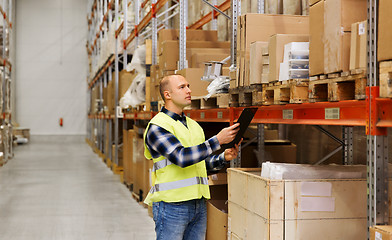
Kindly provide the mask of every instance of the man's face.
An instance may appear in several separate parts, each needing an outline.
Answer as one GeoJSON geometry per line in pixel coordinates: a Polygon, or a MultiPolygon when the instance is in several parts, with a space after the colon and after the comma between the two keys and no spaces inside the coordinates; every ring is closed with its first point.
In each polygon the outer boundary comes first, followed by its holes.
{"type": "Polygon", "coordinates": [[[179,75],[177,75],[170,79],[170,88],[169,92],[172,100],[174,104],[182,108],[187,106],[191,104],[191,91],[189,87],[189,83],[187,82],[185,78],[179,75]]]}

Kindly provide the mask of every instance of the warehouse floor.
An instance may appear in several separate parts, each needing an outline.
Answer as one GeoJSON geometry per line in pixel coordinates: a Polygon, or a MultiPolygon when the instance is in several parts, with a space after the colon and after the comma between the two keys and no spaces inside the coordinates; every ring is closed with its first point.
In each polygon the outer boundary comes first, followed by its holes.
{"type": "Polygon", "coordinates": [[[33,137],[29,144],[15,147],[15,157],[0,169],[0,239],[54,240],[61,239],[67,240],[110,239],[155,239],[153,220],[148,215],[147,210],[132,199],[131,194],[119,180],[119,177],[111,172],[84,141],[84,137],[69,136],[65,137],[33,137]]]}

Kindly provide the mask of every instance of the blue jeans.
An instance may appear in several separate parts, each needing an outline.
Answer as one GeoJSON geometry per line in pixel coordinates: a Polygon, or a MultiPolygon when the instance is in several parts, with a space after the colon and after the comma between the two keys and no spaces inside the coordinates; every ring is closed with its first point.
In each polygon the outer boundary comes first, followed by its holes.
{"type": "Polygon", "coordinates": [[[175,203],[159,202],[153,202],[153,218],[155,222],[156,240],[204,240],[205,238],[207,223],[207,215],[206,202],[204,198],[175,203]]]}

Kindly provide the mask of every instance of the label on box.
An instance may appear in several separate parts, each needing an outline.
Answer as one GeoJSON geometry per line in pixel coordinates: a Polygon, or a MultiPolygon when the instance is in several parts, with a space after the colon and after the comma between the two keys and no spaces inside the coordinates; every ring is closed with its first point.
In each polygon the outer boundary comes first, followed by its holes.
{"type": "Polygon", "coordinates": [[[302,182],[301,185],[301,196],[321,196],[330,197],[332,194],[332,184],[329,182],[302,182]]]}
{"type": "Polygon", "coordinates": [[[335,198],[333,197],[301,197],[300,200],[300,211],[305,212],[334,212],[335,210],[335,198]]]}
{"type": "Polygon", "coordinates": [[[382,240],[382,234],[376,231],[375,232],[375,240],[382,240]]]}
{"type": "Polygon", "coordinates": [[[218,176],[216,174],[212,174],[214,175],[211,175],[211,179],[214,180],[218,180],[218,176]]]}
{"type": "Polygon", "coordinates": [[[365,23],[361,23],[359,24],[358,25],[358,35],[364,35],[366,33],[365,30],[365,23]]]}

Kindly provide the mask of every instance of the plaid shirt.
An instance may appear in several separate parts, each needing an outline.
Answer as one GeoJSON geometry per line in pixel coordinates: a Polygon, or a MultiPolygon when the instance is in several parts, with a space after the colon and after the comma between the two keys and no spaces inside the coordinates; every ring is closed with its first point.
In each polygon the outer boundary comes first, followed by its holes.
{"type": "MultiPolygon", "coordinates": [[[[224,153],[217,155],[212,155],[213,152],[220,149],[220,145],[216,135],[206,141],[198,145],[190,147],[184,147],[174,135],[161,127],[151,123],[146,136],[146,144],[153,158],[157,158],[163,156],[173,163],[183,168],[205,160],[207,170],[218,170],[224,167],[226,162],[224,158],[224,153]]],[[[187,128],[185,114],[183,112],[181,116],[175,113],[170,111],[163,107],[161,111],[177,121],[181,121],[187,128]]]]}

